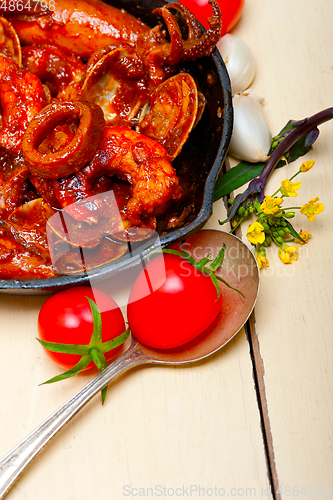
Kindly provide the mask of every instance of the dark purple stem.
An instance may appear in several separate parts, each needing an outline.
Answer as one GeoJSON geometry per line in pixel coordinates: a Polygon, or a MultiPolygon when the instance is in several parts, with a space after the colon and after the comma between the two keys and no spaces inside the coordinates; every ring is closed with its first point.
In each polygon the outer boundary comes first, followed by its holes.
{"type": "Polygon", "coordinates": [[[231,219],[237,212],[241,204],[250,196],[260,193],[264,190],[268,179],[279,161],[294,145],[303,135],[308,133],[317,126],[333,118],[333,107],[324,110],[310,117],[292,123],[293,127],[295,127],[280,143],[273,152],[267,161],[261,173],[257,178],[252,180],[245,192],[236,197],[232,205],[228,218],[231,219]]]}

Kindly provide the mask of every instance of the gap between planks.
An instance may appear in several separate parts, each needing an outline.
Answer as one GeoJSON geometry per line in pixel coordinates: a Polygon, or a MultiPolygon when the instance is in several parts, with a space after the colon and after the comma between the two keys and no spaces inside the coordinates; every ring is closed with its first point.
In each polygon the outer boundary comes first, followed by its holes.
{"type": "Polygon", "coordinates": [[[266,391],[264,379],[264,366],[260,351],[260,347],[255,325],[255,310],[251,315],[245,326],[246,335],[248,340],[251,359],[253,371],[253,375],[260,417],[262,434],[263,438],[267,466],[267,470],[272,496],[274,500],[281,500],[281,496],[279,492],[279,484],[275,461],[273,439],[271,430],[266,395],[266,391]]]}
{"type": "MultiPolygon", "coordinates": [[[[253,372],[253,376],[257,401],[260,417],[261,430],[263,439],[267,468],[267,472],[273,500],[281,500],[281,496],[279,492],[279,486],[278,475],[275,461],[273,439],[271,431],[264,378],[264,364],[261,356],[258,336],[256,331],[255,316],[255,309],[245,325],[246,336],[249,344],[249,348],[253,372]]],[[[230,170],[231,166],[227,156],[221,170],[220,175],[230,170]]],[[[228,198],[234,199],[234,193],[230,193],[230,196],[224,196],[223,201],[228,214],[228,198]]],[[[242,240],[242,234],[241,227],[238,227],[235,233],[242,240]]]]}

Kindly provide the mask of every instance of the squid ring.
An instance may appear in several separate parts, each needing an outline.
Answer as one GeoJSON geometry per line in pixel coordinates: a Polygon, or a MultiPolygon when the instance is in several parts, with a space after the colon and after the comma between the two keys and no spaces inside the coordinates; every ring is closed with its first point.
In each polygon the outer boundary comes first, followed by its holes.
{"type": "Polygon", "coordinates": [[[69,102],[53,103],[47,106],[31,120],[23,137],[22,142],[22,152],[27,166],[32,174],[45,178],[56,179],[70,175],[78,171],[84,166],[91,161],[95,154],[102,138],[105,124],[103,112],[99,106],[91,103],[86,103],[75,101],[69,102]],[[63,148],[55,152],[51,151],[43,153],[38,149],[42,142],[52,133],[56,126],[64,124],[67,120],[78,120],[79,124],[75,134],[71,141],[63,148]]]}

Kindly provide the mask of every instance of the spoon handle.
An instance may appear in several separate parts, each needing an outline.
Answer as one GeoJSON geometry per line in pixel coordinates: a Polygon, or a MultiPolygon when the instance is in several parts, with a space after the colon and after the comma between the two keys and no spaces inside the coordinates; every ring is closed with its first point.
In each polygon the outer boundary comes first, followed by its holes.
{"type": "Polygon", "coordinates": [[[125,371],[136,365],[152,361],[143,354],[138,343],[132,340],[132,344],[127,351],[104,370],[95,377],[76,394],[57,410],[5,456],[0,462],[0,500],[4,497],[16,479],[35,456],[56,433],[95,395],[111,382],[113,378],[125,371]]]}

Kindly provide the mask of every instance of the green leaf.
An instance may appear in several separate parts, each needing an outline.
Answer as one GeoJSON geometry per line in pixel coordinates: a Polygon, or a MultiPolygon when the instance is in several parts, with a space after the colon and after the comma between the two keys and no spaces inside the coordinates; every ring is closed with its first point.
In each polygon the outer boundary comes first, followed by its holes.
{"type": "Polygon", "coordinates": [[[216,289],[217,293],[217,297],[216,302],[220,297],[221,291],[218,283],[217,276],[213,273],[211,273],[210,277],[216,289]]]}
{"type": "Polygon", "coordinates": [[[85,297],[88,299],[90,306],[92,314],[93,322],[93,331],[90,342],[91,345],[95,345],[96,342],[101,341],[102,335],[102,321],[100,312],[95,302],[93,301],[88,297],[85,297]]]}
{"type": "MultiPolygon", "coordinates": [[[[107,362],[105,357],[104,354],[94,347],[90,352],[92,359],[97,367],[100,371],[101,373],[107,366],[107,362]]],[[[108,390],[108,386],[106,386],[101,390],[101,394],[102,404],[104,404],[106,396],[108,390]]]]}
{"type": "Polygon", "coordinates": [[[304,243],[306,243],[304,239],[303,240],[295,230],[289,221],[284,218],[284,219],[287,224],[288,229],[289,227],[290,233],[293,237],[298,239],[299,240],[304,243]]]}
{"type": "MultiPolygon", "coordinates": [[[[311,148],[313,144],[318,137],[319,131],[317,127],[314,127],[311,131],[301,137],[290,149],[285,155],[285,160],[281,159],[275,168],[280,168],[288,163],[291,163],[301,156],[305,155],[311,148]]],[[[289,120],[285,127],[280,131],[278,135],[273,138],[271,148],[269,154],[270,155],[282,141],[291,131],[295,129],[294,123],[299,123],[292,120],[289,120]]]]}
{"type": "Polygon", "coordinates": [[[183,249],[183,243],[185,242],[182,242],[181,245],[181,251],[178,251],[173,249],[163,248],[162,251],[163,254],[171,254],[176,255],[188,261],[194,267],[196,267],[197,262],[195,260],[190,254],[183,249]]]}
{"type": "Polygon", "coordinates": [[[79,355],[83,356],[88,354],[89,352],[89,348],[87,345],[65,344],[45,341],[38,338],[37,339],[44,348],[53,352],[63,353],[68,354],[72,354],[79,355]]]}
{"type": "Polygon", "coordinates": [[[245,184],[260,174],[265,164],[263,163],[259,163],[255,164],[243,161],[234,167],[217,179],[214,191],[213,202],[232,192],[245,184]]]}
{"type": "Polygon", "coordinates": [[[226,249],[226,245],[224,242],[223,245],[214,261],[206,268],[213,272],[214,272],[221,266],[223,262],[226,249]]]}
{"type": "MultiPolygon", "coordinates": [[[[206,265],[207,263],[212,261],[212,257],[213,256],[209,255],[208,256],[200,260],[196,265],[196,269],[200,271],[200,272],[204,272],[203,269],[206,265]]],[[[206,267],[205,269],[207,269],[206,267]]]]}
{"type": "Polygon", "coordinates": [[[120,335],[109,341],[107,341],[101,344],[98,348],[100,352],[105,353],[124,343],[126,341],[130,334],[130,330],[129,328],[126,330],[120,335]]]}
{"type": "MultiPolygon", "coordinates": [[[[234,191],[260,175],[265,165],[265,162],[253,163],[242,161],[223,175],[217,179],[215,186],[213,200],[213,202],[234,191]]],[[[319,128],[315,127],[308,133],[303,135],[296,143],[286,154],[284,159],[280,159],[275,168],[280,168],[294,161],[301,156],[305,155],[311,148],[319,134],[319,128]]],[[[269,156],[273,152],[280,143],[295,127],[292,120],[289,120],[285,127],[280,131],[278,135],[273,138],[271,147],[269,152],[269,156]]]]}
{"type": "Polygon", "coordinates": [[[43,383],[43,384],[47,384],[63,380],[71,377],[76,375],[81,372],[84,368],[86,368],[91,361],[92,359],[90,355],[86,355],[88,356],[83,356],[77,364],[69,370],[59,375],[54,377],[43,383]]]}
{"type": "Polygon", "coordinates": [[[231,286],[228,282],[224,280],[221,276],[214,274],[214,275],[218,280],[222,282],[228,287],[233,290],[237,292],[246,300],[246,298],[244,294],[238,289],[231,286]]]}
{"type": "Polygon", "coordinates": [[[106,386],[102,389],[101,394],[102,404],[104,404],[106,396],[108,389],[108,385],[106,386]]]}
{"type": "Polygon", "coordinates": [[[107,362],[105,357],[104,354],[97,349],[96,348],[92,348],[90,352],[91,357],[96,366],[99,370],[99,371],[103,371],[107,366],[107,362]]]}

